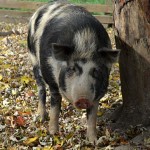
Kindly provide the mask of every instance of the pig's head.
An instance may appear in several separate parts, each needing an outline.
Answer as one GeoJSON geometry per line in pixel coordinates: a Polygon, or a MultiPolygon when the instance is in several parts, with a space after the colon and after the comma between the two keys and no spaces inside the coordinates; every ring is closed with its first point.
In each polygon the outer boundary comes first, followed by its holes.
{"type": "Polygon", "coordinates": [[[102,48],[92,53],[93,54],[89,57],[80,56],[76,54],[73,54],[74,50],[70,46],[64,45],[53,44],[53,57],[60,62],[62,61],[63,64],[64,60],[66,65],[62,65],[60,71],[58,79],[59,81],[59,86],[61,90],[61,94],[67,99],[72,102],[75,107],[79,109],[85,109],[89,108],[93,105],[93,101],[99,100],[99,99],[103,97],[107,90],[108,83],[111,64],[116,61],[119,51],[106,48],[102,48]]]}

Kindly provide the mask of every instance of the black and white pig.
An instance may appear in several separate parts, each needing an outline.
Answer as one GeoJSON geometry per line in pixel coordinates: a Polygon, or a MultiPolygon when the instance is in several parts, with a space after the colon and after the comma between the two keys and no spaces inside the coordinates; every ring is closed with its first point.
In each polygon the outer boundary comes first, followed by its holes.
{"type": "Polygon", "coordinates": [[[112,50],[110,40],[106,31],[99,21],[83,8],[75,5],[64,2],[57,1],[50,4],[47,4],[41,7],[35,12],[31,18],[29,25],[28,37],[28,41],[29,55],[32,62],[34,75],[38,86],[39,94],[39,99],[38,110],[43,121],[44,121],[46,114],[46,109],[45,105],[46,101],[46,92],[45,83],[48,85],[51,93],[51,98],[50,102],[51,106],[50,111],[50,115],[49,130],[50,134],[55,134],[58,130],[58,123],[61,106],[61,101],[62,97],[70,101],[76,108],[81,109],[87,109],[87,135],[88,139],[92,142],[96,141],[97,137],[96,132],[96,124],[97,112],[99,104],[99,100],[103,97],[107,90],[109,76],[111,67],[113,62],[115,62],[118,56],[119,52],[118,50],[112,50]]]}

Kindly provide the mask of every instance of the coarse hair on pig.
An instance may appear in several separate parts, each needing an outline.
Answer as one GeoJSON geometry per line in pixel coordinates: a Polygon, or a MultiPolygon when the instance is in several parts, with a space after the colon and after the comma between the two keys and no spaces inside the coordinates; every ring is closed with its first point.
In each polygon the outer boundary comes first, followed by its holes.
{"type": "Polygon", "coordinates": [[[30,20],[28,35],[28,42],[29,54],[33,67],[33,72],[38,86],[39,98],[38,111],[43,121],[45,120],[46,116],[46,84],[49,86],[51,97],[50,102],[51,106],[50,111],[50,115],[49,130],[50,134],[54,134],[59,130],[58,123],[62,97],[68,100],[78,109],[87,109],[87,137],[91,142],[95,142],[97,138],[96,129],[96,119],[99,101],[107,91],[109,75],[112,64],[117,60],[119,54],[119,50],[112,50],[110,40],[108,35],[101,23],[86,10],[79,6],[65,2],[57,1],[58,2],[49,3],[39,8],[33,15],[30,20]]]}

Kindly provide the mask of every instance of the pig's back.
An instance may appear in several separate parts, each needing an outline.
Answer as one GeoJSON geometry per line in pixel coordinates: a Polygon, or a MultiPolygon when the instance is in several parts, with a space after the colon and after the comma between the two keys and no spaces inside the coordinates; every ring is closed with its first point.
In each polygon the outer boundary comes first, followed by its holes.
{"type": "Polygon", "coordinates": [[[68,45],[74,47],[75,47],[74,37],[77,32],[81,32],[85,29],[90,29],[95,34],[94,38],[95,38],[97,44],[96,46],[97,48],[104,47],[108,47],[109,44],[110,46],[110,41],[108,36],[104,28],[98,20],[94,18],[91,14],[84,9],[84,8],[70,4],[66,3],[56,2],[53,4],[48,4],[40,8],[39,9],[31,18],[32,22],[30,22],[30,31],[31,42],[33,46],[35,47],[31,49],[37,54],[38,60],[40,60],[40,56],[38,55],[43,55],[42,57],[52,56],[51,55],[51,43],[56,43],[64,45],[68,45]]]}

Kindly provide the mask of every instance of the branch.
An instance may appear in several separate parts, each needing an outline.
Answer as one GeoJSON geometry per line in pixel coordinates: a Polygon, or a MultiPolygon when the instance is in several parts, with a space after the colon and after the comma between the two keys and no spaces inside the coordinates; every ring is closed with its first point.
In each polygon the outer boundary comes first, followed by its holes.
{"type": "Polygon", "coordinates": [[[16,30],[10,30],[12,31],[4,32],[0,32],[0,36],[10,36],[12,34],[20,35],[20,32],[16,30]]]}

